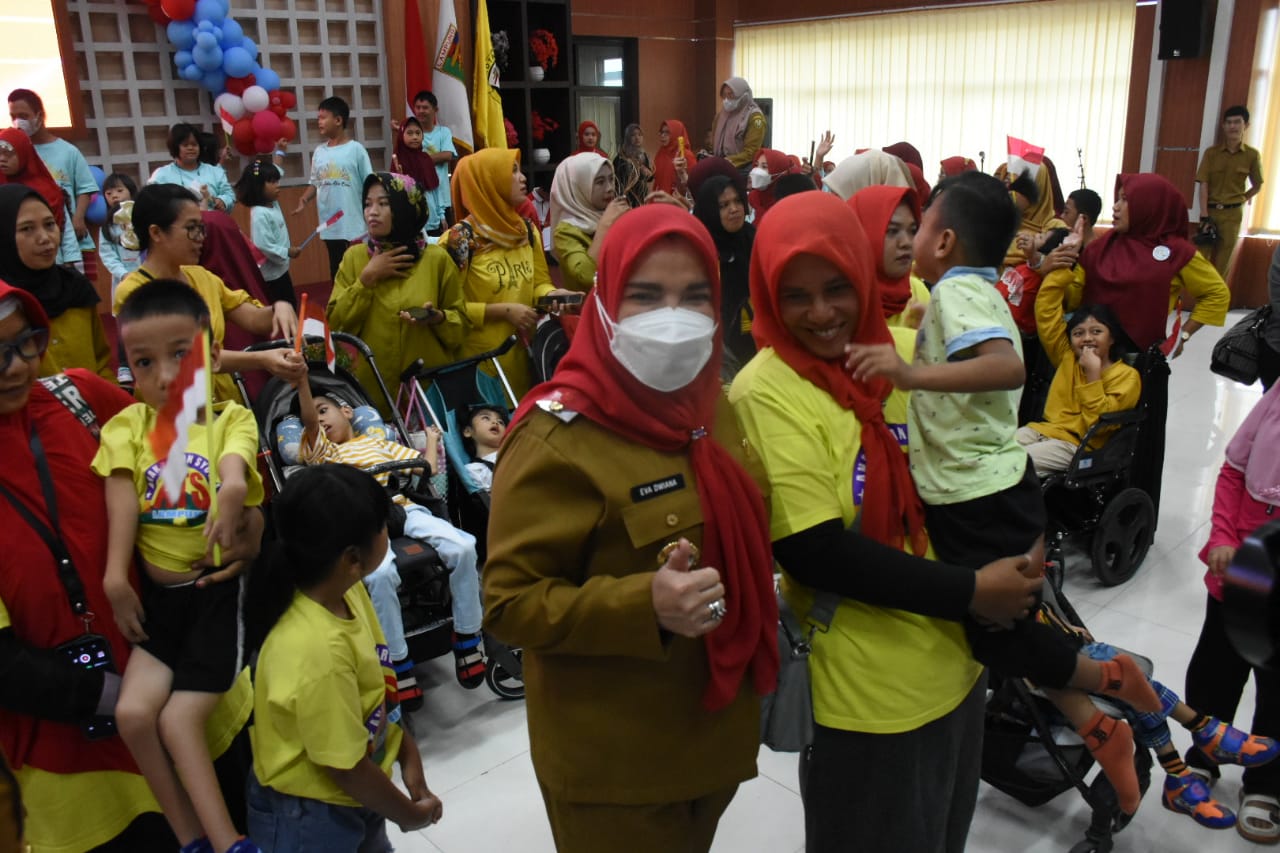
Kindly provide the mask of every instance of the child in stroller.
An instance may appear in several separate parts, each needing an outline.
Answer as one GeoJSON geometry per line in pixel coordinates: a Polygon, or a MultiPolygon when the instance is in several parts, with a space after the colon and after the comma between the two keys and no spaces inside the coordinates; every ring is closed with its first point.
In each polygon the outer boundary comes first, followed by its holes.
{"type": "Polygon", "coordinates": [[[486,403],[470,407],[468,414],[468,423],[463,429],[463,445],[469,460],[464,467],[475,481],[479,489],[489,492],[492,482],[492,475],[500,446],[506,432],[509,416],[508,412],[501,407],[486,403]]]}
{"type": "MultiPolygon", "coordinates": [[[[400,494],[394,500],[405,511],[404,534],[426,542],[435,550],[448,568],[454,620],[453,647],[458,682],[471,690],[485,681],[485,663],[480,648],[481,612],[475,538],[400,494]]],[[[344,401],[336,398],[331,392],[314,397],[307,381],[297,383],[300,414],[304,430],[299,459],[308,465],[329,462],[345,463],[364,470],[385,462],[422,458],[416,451],[392,442],[354,433],[352,426],[353,409],[344,401]]],[[[397,591],[400,579],[396,571],[394,551],[389,550],[382,564],[366,580],[377,614],[386,635],[398,677],[403,669],[411,671],[397,591]]],[[[423,466],[436,474],[434,444],[439,434],[428,433],[428,455],[423,466]]],[[[383,473],[375,476],[385,485],[390,475],[383,473]]]]}

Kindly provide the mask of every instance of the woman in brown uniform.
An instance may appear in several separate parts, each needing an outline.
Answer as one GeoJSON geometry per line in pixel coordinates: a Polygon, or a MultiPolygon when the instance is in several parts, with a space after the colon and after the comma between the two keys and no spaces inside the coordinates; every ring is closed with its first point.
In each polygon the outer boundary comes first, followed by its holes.
{"type": "Polygon", "coordinates": [[[720,389],[719,276],[715,246],[700,222],[671,206],[656,204],[623,214],[602,246],[597,284],[571,348],[551,381],[531,391],[516,416],[495,471],[485,582],[486,627],[500,639],[523,647],[532,758],[559,852],[708,851],[720,816],[741,782],[755,776],[759,734],[758,695],[772,689],[777,675],[776,607],[762,476],[720,389]]]}

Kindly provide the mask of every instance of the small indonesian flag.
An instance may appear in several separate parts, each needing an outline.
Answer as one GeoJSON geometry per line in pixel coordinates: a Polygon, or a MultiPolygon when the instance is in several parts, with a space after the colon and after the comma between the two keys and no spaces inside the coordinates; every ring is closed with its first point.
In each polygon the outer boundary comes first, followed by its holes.
{"type": "Polygon", "coordinates": [[[177,375],[169,386],[166,401],[158,413],[155,426],[149,437],[155,458],[164,460],[162,480],[168,502],[176,505],[188,474],[187,455],[190,428],[197,421],[200,409],[209,402],[209,368],[206,356],[206,335],[202,333],[196,337],[190,350],[182,360],[177,375]]]}
{"type": "Polygon", "coordinates": [[[323,337],[325,349],[325,360],[328,368],[331,373],[336,371],[336,357],[329,326],[323,307],[317,304],[303,304],[302,329],[303,336],[323,337]]]}
{"type": "Polygon", "coordinates": [[[1011,180],[1024,173],[1035,179],[1043,162],[1045,149],[1031,144],[1023,140],[1007,135],[1008,153],[1008,172],[1011,180]]]}
{"type": "Polygon", "coordinates": [[[234,117],[223,107],[219,106],[218,111],[220,121],[226,135],[230,136],[233,132],[235,123],[234,117]]]}

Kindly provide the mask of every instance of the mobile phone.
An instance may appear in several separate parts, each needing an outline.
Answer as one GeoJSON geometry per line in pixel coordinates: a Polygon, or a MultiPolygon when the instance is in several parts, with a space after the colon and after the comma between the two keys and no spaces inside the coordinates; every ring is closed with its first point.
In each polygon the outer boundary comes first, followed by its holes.
{"type": "Polygon", "coordinates": [[[685,155],[684,137],[679,135],[678,140],[678,157],[684,157],[685,155]]]}
{"type": "Polygon", "coordinates": [[[430,319],[437,313],[437,309],[432,308],[412,307],[404,310],[414,321],[426,321],[430,319]]]}
{"type": "Polygon", "coordinates": [[[536,300],[535,307],[544,310],[549,310],[556,302],[563,306],[579,306],[583,304],[585,295],[581,293],[573,293],[573,294],[553,296],[546,296],[540,297],[536,300]]]}
{"type": "MultiPolygon", "coordinates": [[[[86,634],[57,647],[73,665],[88,669],[104,669],[113,673],[117,672],[108,641],[102,635],[86,634]]],[[[116,725],[113,717],[95,715],[81,721],[81,730],[89,740],[98,740],[110,737],[116,734],[116,725]]]]}

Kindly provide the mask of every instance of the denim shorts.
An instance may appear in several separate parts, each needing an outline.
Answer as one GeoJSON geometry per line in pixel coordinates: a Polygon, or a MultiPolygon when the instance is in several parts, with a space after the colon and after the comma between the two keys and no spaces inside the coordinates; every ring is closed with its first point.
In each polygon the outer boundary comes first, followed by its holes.
{"type": "Polygon", "coordinates": [[[391,853],[393,848],[387,836],[385,818],[366,808],[337,805],[310,798],[303,798],[281,793],[260,784],[254,774],[250,772],[247,785],[248,836],[266,853],[391,853]]]}

